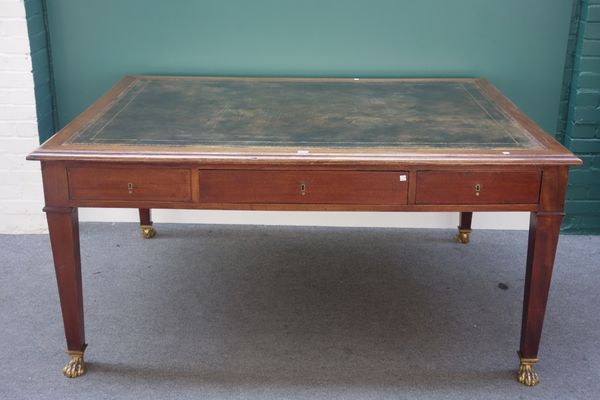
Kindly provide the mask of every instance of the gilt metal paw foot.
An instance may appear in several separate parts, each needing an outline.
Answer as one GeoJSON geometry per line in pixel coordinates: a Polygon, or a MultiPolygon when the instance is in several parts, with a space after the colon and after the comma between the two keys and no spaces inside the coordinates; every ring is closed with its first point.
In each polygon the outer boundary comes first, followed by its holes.
{"type": "Polygon", "coordinates": [[[69,354],[70,359],[63,369],[63,373],[66,377],[73,378],[79,377],[85,373],[85,366],[83,356],[83,352],[73,351],[68,351],[68,356],[69,354]]]}
{"type": "Polygon", "coordinates": [[[471,230],[469,229],[459,229],[459,233],[455,236],[455,240],[460,243],[465,244],[469,243],[470,239],[471,230]]]}
{"type": "Polygon", "coordinates": [[[527,386],[536,386],[539,382],[539,378],[538,374],[534,371],[533,366],[539,359],[531,359],[521,358],[520,361],[519,372],[518,370],[517,378],[519,382],[527,386]]]}
{"type": "Polygon", "coordinates": [[[141,230],[143,238],[148,239],[149,239],[155,236],[156,234],[156,230],[150,225],[142,225],[141,228],[141,230]]]}

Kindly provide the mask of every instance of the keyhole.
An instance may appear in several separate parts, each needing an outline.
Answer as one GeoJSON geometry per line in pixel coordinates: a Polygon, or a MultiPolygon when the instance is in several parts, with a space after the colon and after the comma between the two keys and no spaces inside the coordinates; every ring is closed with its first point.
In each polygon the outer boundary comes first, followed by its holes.
{"type": "Polygon", "coordinates": [[[129,194],[133,194],[133,190],[134,188],[133,183],[129,183],[127,184],[128,192],[129,194]]]}
{"type": "Polygon", "coordinates": [[[302,196],[303,194],[303,197],[306,193],[306,187],[305,183],[300,183],[300,192],[302,196]]]}
{"type": "Polygon", "coordinates": [[[475,195],[478,196],[480,195],[481,187],[481,185],[480,184],[476,184],[475,187],[475,195]]]}

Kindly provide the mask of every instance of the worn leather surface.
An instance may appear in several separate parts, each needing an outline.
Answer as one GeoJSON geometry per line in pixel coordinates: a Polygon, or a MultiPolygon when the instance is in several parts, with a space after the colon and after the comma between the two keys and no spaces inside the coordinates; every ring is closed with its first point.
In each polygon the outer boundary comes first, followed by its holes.
{"type": "Polygon", "coordinates": [[[472,81],[409,81],[395,82],[351,81],[283,81],[170,79],[138,78],[96,118],[74,135],[70,142],[81,144],[120,144],[178,146],[204,145],[225,146],[273,146],[350,148],[367,147],[419,147],[508,149],[537,147],[537,143],[509,116],[501,110],[472,81]]]}

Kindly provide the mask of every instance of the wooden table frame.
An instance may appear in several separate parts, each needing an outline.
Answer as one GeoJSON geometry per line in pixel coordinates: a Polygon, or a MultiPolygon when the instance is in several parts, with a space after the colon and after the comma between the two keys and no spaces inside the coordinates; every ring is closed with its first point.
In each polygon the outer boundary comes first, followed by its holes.
{"type": "MultiPolygon", "coordinates": [[[[58,286],[68,352],[70,360],[64,369],[65,376],[76,377],[84,373],[83,353],[86,348],[77,208],[82,207],[119,207],[139,209],[144,237],[154,236],[150,214],[151,208],[250,210],[371,211],[461,211],[458,241],[468,243],[472,211],[526,211],[531,213],[526,269],[518,378],[521,383],[532,386],[540,380],[532,367],[537,362],[539,345],[567,188],[568,167],[582,163],[524,115],[485,80],[472,80],[541,144],[540,149],[503,152],[488,150],[411,149],[394,152],[387,150],[342,150],[333,148],[299,154],[295,149],[188,147],[181,148],[107,145],[87,146],[68,143],[72,135],[88,123],[135,78],[128,77],[42,146],[29,155],[28,159],[41,161],[46,211],[58,286]],[[262,193],[253,192],[249,185],[233,185],[240,176],[251,183],[265,181],[298,182],[297,193],[292,189],[262,193]],[[304,195],[312,183],[322,188],[341,181],[336,193],[325,190],[314,202],[304,195]],[[344,196],[344,185],[366,186],[356,201],[344,196]],[[159,190],[139,189],[134,179],[157,179],[148,186],[159,190]],[[130,187],[113,187],[120,174],[113,171],[120,171],[130,187]],[[393,178],[401,183],[394,183],[393,195],[388,193],[387,181],[393,178]],[[165,178],[160,178],[160,171],[165,171],[165,178]]],[[[388,80],[393,83],[403,80],[388,80]]]]}

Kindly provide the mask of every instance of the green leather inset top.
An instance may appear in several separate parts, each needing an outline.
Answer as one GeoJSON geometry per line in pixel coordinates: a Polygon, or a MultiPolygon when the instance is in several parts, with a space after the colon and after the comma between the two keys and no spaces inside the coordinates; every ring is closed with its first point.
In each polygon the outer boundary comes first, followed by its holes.
{"type": "Polygon", "coordinates": [[[358,80],[322,81],[195,79],[191,78],[167,79],[141,77],[137,79],[94,120],[75,135],[69,143],[86,144],[120,144],[178,146],[204,145],[225,146],[269,146],[349,148],[364,147],[474,148],[497,149],[534,148],[540,146],[533,138],[479,89],[474,81],[362,81],[358,80]]]}

